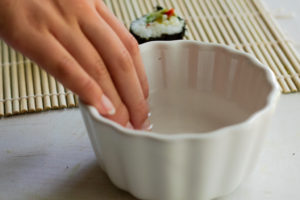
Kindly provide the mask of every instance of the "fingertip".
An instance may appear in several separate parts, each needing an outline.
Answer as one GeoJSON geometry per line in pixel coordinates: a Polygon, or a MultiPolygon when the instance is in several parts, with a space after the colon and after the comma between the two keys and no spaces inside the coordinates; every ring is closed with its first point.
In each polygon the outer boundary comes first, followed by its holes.
{"type": "Polygon", "coordinates": [[[102,105],[104,108],[106,112],[106,114],[111,116],[115,114],[116,112],[116,110],[113,104],[107,96],[103,94],[101,98],[101,101],[102,105]]]}
{"type": "Polygon", "coordinates": [[[129,121],[125,127],[129,129],[134,129],[134,128],[130,122],[129,121]]]}
{"type": "Polygon", "coordinates": [[[153,126],[150,121],[149,119],[146,119],[142,125],[140,129],[146,131],[151,131],[152,130],[152,126],[153,126]]]}
{"type": "Polygon", "coordinates": [[[133,110],[130,110],[131,116],[130,120],[132,123],[135,129],[144,130],[149,130],[149,128],[151,124],[149,120],[149,106],[148,102],[144,99],[139,103],[135,104],[135,105],[133,108],[133,110]]]}

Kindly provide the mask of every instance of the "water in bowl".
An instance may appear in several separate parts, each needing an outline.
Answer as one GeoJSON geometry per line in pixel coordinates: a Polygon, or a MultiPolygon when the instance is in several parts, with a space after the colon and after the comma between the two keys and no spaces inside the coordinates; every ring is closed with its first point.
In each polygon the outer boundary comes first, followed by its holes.
{"type": "Polygon", "coordinates": [[[151,91],[150,94],[149,101],[151,112],[150,120],[153,126],[152,131],[155,132],[167,134],[190,133],[204,133],[241,122],[249,117],[249,113],[244,110],[233,102],[229,100],[216,95],[212,93],[201,92],[191,89],[187,90],[161,90],[151,91]]]}

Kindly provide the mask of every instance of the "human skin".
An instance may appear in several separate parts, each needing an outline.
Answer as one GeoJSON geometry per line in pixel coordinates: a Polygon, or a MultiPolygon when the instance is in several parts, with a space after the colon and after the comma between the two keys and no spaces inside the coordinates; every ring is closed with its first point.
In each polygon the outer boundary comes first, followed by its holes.
{"type": "Polygon", "coordinates": [[[53,76],[65,86],[78,95],[82,101],[97,108],[100,114],[124,126],[140,129],[147,129],[150,125],[148,118],[149,109],[147,104],[148,90],[148,85],[137,42],[134,38],[105,5],[101,0],[0,0],[0,37],[11,46],[31,59],[53,76]]]}

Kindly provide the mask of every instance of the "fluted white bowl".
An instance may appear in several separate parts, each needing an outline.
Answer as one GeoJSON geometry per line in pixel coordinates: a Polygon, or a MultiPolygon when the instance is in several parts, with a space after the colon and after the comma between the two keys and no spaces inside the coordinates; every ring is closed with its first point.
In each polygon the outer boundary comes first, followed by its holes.
{"type": "Polygon", "coordinates": [[[209,44],[192,41],[177,41],[173,42],[154,42],[146,43],[140,46],[142,56],[150,86],[150,93],[149,102],[152,113],[151,120],[153,124],[153,131],[149,132],[127,129],[99,115],[95,108],[81,103],[80,107],[95,154],[101,166],[115,185],[140,199],[151,200],[207,200],[230,193],[239,185],[244,177],[253,169],[260,151],[266,132],[266,128],[277,102],[280,91],[273,74],[253,57],[221,45],[209,44]]]}

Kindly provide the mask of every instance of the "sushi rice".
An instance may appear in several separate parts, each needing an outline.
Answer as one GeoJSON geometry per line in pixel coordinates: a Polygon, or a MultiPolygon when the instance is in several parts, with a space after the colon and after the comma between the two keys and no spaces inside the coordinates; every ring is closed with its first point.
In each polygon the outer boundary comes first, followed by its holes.
{"type": "Polygon", "coordinates": [[[186,25],[185,20],[175,14],[174,8],[169,9],[165,9],[159,6],[157,6],[155,11],[139,18],[132,22],[130,27],[130,31],[140,44],[151,41],[162,40],[176,40],[183,39],[186,29],[186,25]]]}
{"type": "Polygon", "coordinates": [[[158,21],[152,22],[148,25],[146,22],[146,17],[143,17],[135,21],[135,23],[132,23],[131,29],[135,34],[140,36],[140,37],[148,39],[152,37],[160,37],[164,34],[170,35],[179,33],[183,31],[184,24],[185,24],[184,20],[180,20],[178,17],[174,16],[170,17],[169,21],[165,15],[164,14],[162,23],[156,22],[158,21]]]}

